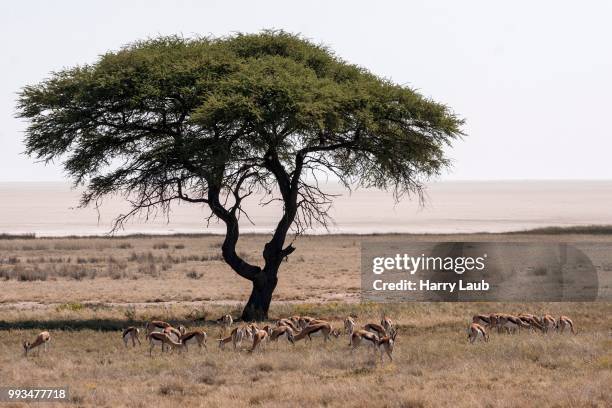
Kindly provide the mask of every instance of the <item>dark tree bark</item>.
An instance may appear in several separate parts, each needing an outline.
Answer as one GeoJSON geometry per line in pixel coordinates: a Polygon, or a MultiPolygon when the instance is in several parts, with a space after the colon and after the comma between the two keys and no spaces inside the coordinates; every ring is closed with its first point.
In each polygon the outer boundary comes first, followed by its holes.
{"type": "Polygon", "coordinates": [[[260,321],[268,319],[268,312],[272,299],[272,295],[276,287],[278,280],[277,276],[278,268],[276,270],[270,269],[267,270],[264,268],[257,278],[252,281],[252,291],[247,303],[243,310],[241,318],[245,321],[260,321]]]}
{"type": "Polygon", "coordinates": [[[298,184],[303,165],[303,157],[304,153],[300,152],[296,155],[294,172],[289,175],[279,159],[275,150],[270,149],[265,156],[265,167],[275,176],[284,204],[284,213],[276,228],[272,238],[264,247],[263,255],[265,263],[264,267],[254,274],[251,280],[253,285],[251,294],[242,314],[242,319],[246,321],[255,320],[259,321],[267,319],[272,296],[278,281],[278,271],[283,260],[296,250],[292,245],[284,247],[287,234],[295,218],[298,208],[297,200],[298,192],[298,184]]]}
{"type": "MultiPolygon", "coordinates": [[[[234,191],[236,201],[232,207],[228,209],[223,206],[220,201],[221,188],[214,185],[214,180],[209,180],[209,186],[207,202],[213,213],[226,224],[226,234],[222,247],[222,252],[224,260],[236,273],[252,282],[252,292],[240,318],[245,321],[259,321],[267,319],[273,293],[278,281],[278,271],[283,260],[296,250],[292,245],[284,247],[287,234],[295,218],[298,208],[297,200],[299,179],[303,165],[303,153],[297,153],[294,170],[290,176],[283,167],[274,150],[270,150],[266,155],[265,162],[266,168],[273,173],[277,181],[284,204],[283,216],[279,222],[271,239],[264,247],[263,254],[265,264],[263,268],[248,263],[237,254],[236,247],[240,235],[239,224],[236,213],[240,208],[241,199],[239,195],[242,182],[238,182],[234,191]]],[[[188,198],[181,194],[182,199],[188,198]]],[[[245,173],[244,180],[248,177],[245,173]]]]}

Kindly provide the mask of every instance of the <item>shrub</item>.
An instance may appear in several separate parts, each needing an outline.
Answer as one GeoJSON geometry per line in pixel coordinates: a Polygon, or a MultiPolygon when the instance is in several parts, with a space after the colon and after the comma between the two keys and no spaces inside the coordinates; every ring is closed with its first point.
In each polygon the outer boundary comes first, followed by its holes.
{"type": "Polygon", "coordinates": [[[149,263],[142,264],[138,266],[138,272],[142,274],[147,275],[154,277],[158,277],[159,275],[157,268],[157,266],[152,262],[147,262],[149,263]]]}
{"type": "Polygon", "coordinates": [[[136,317],[136,308],[133,306],[128,306],[124,312],[124,315],[128,321],[133,322],[131,321],[135,321],[136,317]]]}
{"type": "Polygon", "coordinates": [[[47,273],[42,271],[37,267],[31,269],[27,269],[18,265],[13,269],[13,277],[19,281],[47,281],[47,273]]]}
{"type": "Polygon", "coordinates": [[[198,279],[202,278],[203,274],[201,273],[196,272],[195,270],[192,270],[186,273],[186,277],[192,279],[198,279]]]}
{"type": "Polygon", "coordinates": [[[75,280],[79,281],[86,277],[88,274],[87,270],[83,269],[77,269],[79,270],[74,270],[70,273],[70,277],[75,280]]]}
{"type": "Polygon", "coordinates": [[[184,394],[185,391],[183,385],[178,382],[171,382],[173,383],[168,383],[161,386],[159,392],[162,395],[179,395],[184,394]]]}
{"type": "Polygon", "coordinates": [[[55,310],[59,312],[64,311],[71,311],[76,312],[81,311],[85,309],[85,305],[81,303],[77,302],[69,302],[57,306],[55,310]]]}

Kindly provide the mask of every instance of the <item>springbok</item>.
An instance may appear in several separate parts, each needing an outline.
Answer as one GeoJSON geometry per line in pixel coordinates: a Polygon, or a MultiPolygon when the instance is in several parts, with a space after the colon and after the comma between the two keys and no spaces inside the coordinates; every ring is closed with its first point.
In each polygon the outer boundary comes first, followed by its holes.
{"type": "Polygon", "coordinates": [[[517,316],[520,318],[524,318],[533,319],[537,321],[537,322],[541,324],[541,318],[535,315],[528,313],[521,313],[517,316]]]}
{"type": "Polygon", "coordinates": [[[381,326],[385,329],[386,333],[390,333],[394,330],[394,325],[391,319],[387,317],[385,313],[383,312],[381,316],[381,323],[380,321],[381,326]]]}
{"type": "Polygon", "coordinates": [[[369,323],[365,325],[364,324],[364,329],[367,331],[374,333],[379,337],[383,337],[387,335],[388,334],[386,330],[383,326],[376,323],[369,323]]]}
{"type": "Polygon", "coordinates": [[[294,321],[290,318],[282,318],[277,321],[277,326],[286,326],[290,327],[293,331],[298,331],[299,329],[294,321]]]}
{"type": "Polygon", "coordinates": [[[154,320],[147,323],[146,328],[146,334],[147,336],[152,333],[155,332],[163,332],[167,327],[171,327],[172,326],[168,323],[163,321],[158,321],[154,320]]]}
{"type": "Polygon", "coordinates": [[[252,348],[248,351],[251,352],[255,351],[257,347],[261,344],[260,349],[263,347],[263,343],[267,341],[270,337],[269,332],[266,328],[269,326],[265,326],[267,327],[263,329],[257,329],[253,334],[253,343],[252,348]]]}
{"type": "Polygon", "coordinates": [[[247,328],[243,327],[235,327],[231,332],[229,336],[222,338],[217,339],[219,343],[219,348],[224,349],[225,344],[232,342],[234,349],[235,349],[241,345],[242,341],[246,336],[247,328]]]}
{"type": "MultiPolygon", "coordinates": [[[[44,351],[47,352],[48,350],[50,339],[50,335],[48,331],[44,331],[38,334],[34,342],[25,341],[23,342],[24,354],[27,357],[29,351],[43,344],[44,351]]],[[[37,350],[37,356],[40,352],[40,349],[37,350]]]]}
{"type": "Polygon", "coordinates": [[[490,313],[492,314],[477,314],[472,317],[472,323],[476,323],[486,328],[492,329],[492,328],[496,326],[497,322],[497,318],[498,314],[494,313],[490,313]]]}
{"type": "Polygon", "coordinates": [[[348,316],[344,321],[344,326],[346,334],[351,338],[353,333],[355,330],[356,323],[352,316],[348,316]]]}
{"type": "Polygon", "coordinates": [[[529,325],[530,329],[531,330],[535,331],[535,329],[539,329],[540,331],[544,332],[544,328],[537,317],[533,315],[527,314],[521,314],[517,317],[524,323],[528,325],[529,325]]]}
{"type": "Polygon", "coordinates": [[[312,322],[316,321],[317,319],[307,316],[300,316],[302,317],[298,317],[298,327],[301,329],[305,328],[307,326],[312,322]]]}
{"type": "MultiPolygon", "coordinates": [[[[169,327],[165,327],[163,331],[160,332],[163,333],[169,336],[174,342],[179,342],[181,337],[183,333],[184,334],[184,327],[182,327],[183,331],[182,331],[171,326],[167,326],[169,327]]],[[[164,345],[162,342],[162,352],[164,349],[164,345]]]]}
{"type": "Polygon", "coordinates": [[[326,342],[330,339],[330,335],[332,332],[332,327],[330,323],[326,322],[311,324],[307,326],[294,336],[294,341],[298,341],[308,337],[310,340],[310,336],[314,334],[321,333],[324,337],[324,341],[326,342]]]}
{"type": "Polygon", "coordinates": [[[568,317],[566,316],[561,316],[558,321],[557,330],[563,333],[566,327],[570,327],[569,328],[572,334],[576,334],[574,327],[573,321],[568,317]]]}
{"type": "MultiPolygon", "coordinates": [[[[316,326],[322,324],[326,324],[331,328],[327,336],[332,335],[336,337],[339,337],[339,332],[333,328],[329,322],[325,320],[308,317],[300,317],[299,324],[298,323],[299,328],[298,332],[304,331],[307,328],[311,326],[316,326]]],[[[319,335],[323,331],[314,331],[307,335],[308,340],[312,340],[311,335],[319,335]]]]}
{"type": "Polygon", "coordinates": [[[377,343],[377,346],[380,352],[381,362],[383,364],[383,353],[386,353],[391,361],[393,361],[392,355],[394,347],[394,344],[396,340],[397,334],[398,333],[396,329],[390,328],[390,335],[380,338],[377,343]]]}
{"type": "Polygon", "coordinates": [[[352,350],[354,350],[360,346],[362,342],[366,344],[371,346],[375,351],[378,344],[379,338],[377,335],[370,331],[360,329],[353,331],[349,343],[349,347],[352,347],[352,350]]]}
{"type": "Polygon", "coordinates": [[[222,333],[226,333],[226,330],[229,330],[231,327],[233,323],[233,319],[231,315],[229,314],[225,314],[220,320],[220,321],[222,328],[222,333]]]}
{"type": "Polygon", "coordinates": [[[270,334],[270,340],[275,341],[277,341],[279,337],[283,336],[284,335],[290,343],[294,344],[293,336],[294,338],[294,331],[290,326],[286,325],[280,325],[273,329],[272,330],[270,334]]]}
{"type": "Polygon", "coordinates": [[[183,344],[186,352],[188,349],[188,345],[197,343],[198,347],[203,348],[201,347],[207,348],[206,342],[207,340],[207,335],[204,331],[198,330],[195,330],[182,334],[179,340],[179,342],[183,344]]]}
{"type": "Polygon", "coordinates": [[[178,329],[171,326],[165,328],[162,332],[170,336],[174,341],[178,341],[178,340],[185,332],[184,326],[182,331],[178,329]]]}
{"type": "Polygon", "coordinates": [[[135,346],[136,348],[136,342],[138,342],[138,345],[141,345],[141,342],[139,338],[139,333],[140,333],[139,329],[133,326],[131,326],[123,330],[122,335],[122,339],[126,348],[128,347],[128,343],[130,339],[134,348],[135,346]]]}
{"type": "Polygon", "coordinates": [[[489,318],[490,322],[488,327],[486,325],[485,328],[489,328],[491,330],[495,329],[496,327],[499,334],[503,330],[500,326],[500,321],[501,317],[506,315],[507,314],[499,313],[490,313],[489,318]]]}
{"type": "Polygon", "coordinates": [[[554,317],[548,314],[546,314],[541,318],[542,324],[544,328],[544,332],[548,333],[547,332],[552,329],[557,329],[557,322],[554,317]]]}
{"type": "Polygon", "coordinates": [[[477,323],[471,323],[468,329],[468,341],[472,344],[477,340],[488,342],[489,338],[488,334],[483,326],[477,323]]]}
{"type": "Polygon", "coordinates": [[[522,328],[527,328],[531,327],[516,316],[508,315],[504,314],[499,316],[498,321],[498,327],[506,329],[507,333],[514,333],[522,328]]]}
{"type": "Polygon", "coordinates": [[[152,357],[152,351],[155,345],[161,345],[162,353],[164,352],[164,345],[169,346],[172,350],[175,348],[179,348],[180,353],[184,345],[182,343],[174,341],[168,334],[164,333],[157,332],[153,332],[148,335],[150,346],[149,353],[152,357]]]}

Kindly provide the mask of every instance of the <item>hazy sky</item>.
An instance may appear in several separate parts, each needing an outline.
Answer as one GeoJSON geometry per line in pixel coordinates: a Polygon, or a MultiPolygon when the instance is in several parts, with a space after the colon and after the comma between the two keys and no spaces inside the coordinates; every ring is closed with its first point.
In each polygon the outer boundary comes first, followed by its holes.
{"type": "Polygon", "coordinates": [[[237,31],[254,32],[264,28],[281,28],[329,45],[342,57],[398,82],[418,89],[425,95],[447,104],[468,121],[464,130],[470,135],[448,152],[455,162],[453,170],[441,179],[571,179],[612,178],[612,141],[609,122],[612,92],[612,1],[514,1],[510,2],[476,1],[269,1],[35,1],[19,0],[0,3],[0,37],[2,41],[0,63],[0,181],[25,180],[63,180],[61,169],[36,164],[21,154],[24,123],[14,118],[16,93],[23,85],[38,82],[52,71],[82,63],[92,62],[105,51],[145,37],[172,33],[222,35],[237,31]]]}

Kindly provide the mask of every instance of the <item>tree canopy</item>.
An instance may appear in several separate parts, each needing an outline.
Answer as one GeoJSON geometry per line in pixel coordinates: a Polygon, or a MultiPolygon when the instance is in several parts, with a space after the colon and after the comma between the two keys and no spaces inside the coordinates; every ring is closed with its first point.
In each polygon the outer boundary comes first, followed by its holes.
{"type": "Polygon", "coordinates": [[[395,190],[396,194],[419,193],[424,182],[449,164],[443,149],[461,135],[462,121],[446,106],[426,98],[414,90],[375,75],[365,69],[342,60],[326,47],[284,31],[266,31],[255,34],[240,34],[219,38],[185,38],[174,36],[139,41],[101,56],[96,62],[56,72],[38,84],[23,87],[18,100],[18,115],[29,122],[25,138],[26,154],[43,161],[60,161],[74,183],[85,187],[81,205],[96,203],[108,195],[120,194],[132,203],[131,212],[118,216],[116,227],[137,212],[167,211],[173,201],[184,201],[209,206],[212,215],[227,224],[227,235],[222,249],[225,261],[240,275],[255,282],[274,280],[281,261],[295,249],[284,240],[291,227],[299,234],[316,223],[326,224],[331,197],[322,190],[317,180],[325,173],[334,175],[347,187],[361,186],[395,190]],[[235,251],[243,200],[256,191],[282,201],[284,210],[270,242],[264,247],[264,268],[246,263],[235,251]]]}

